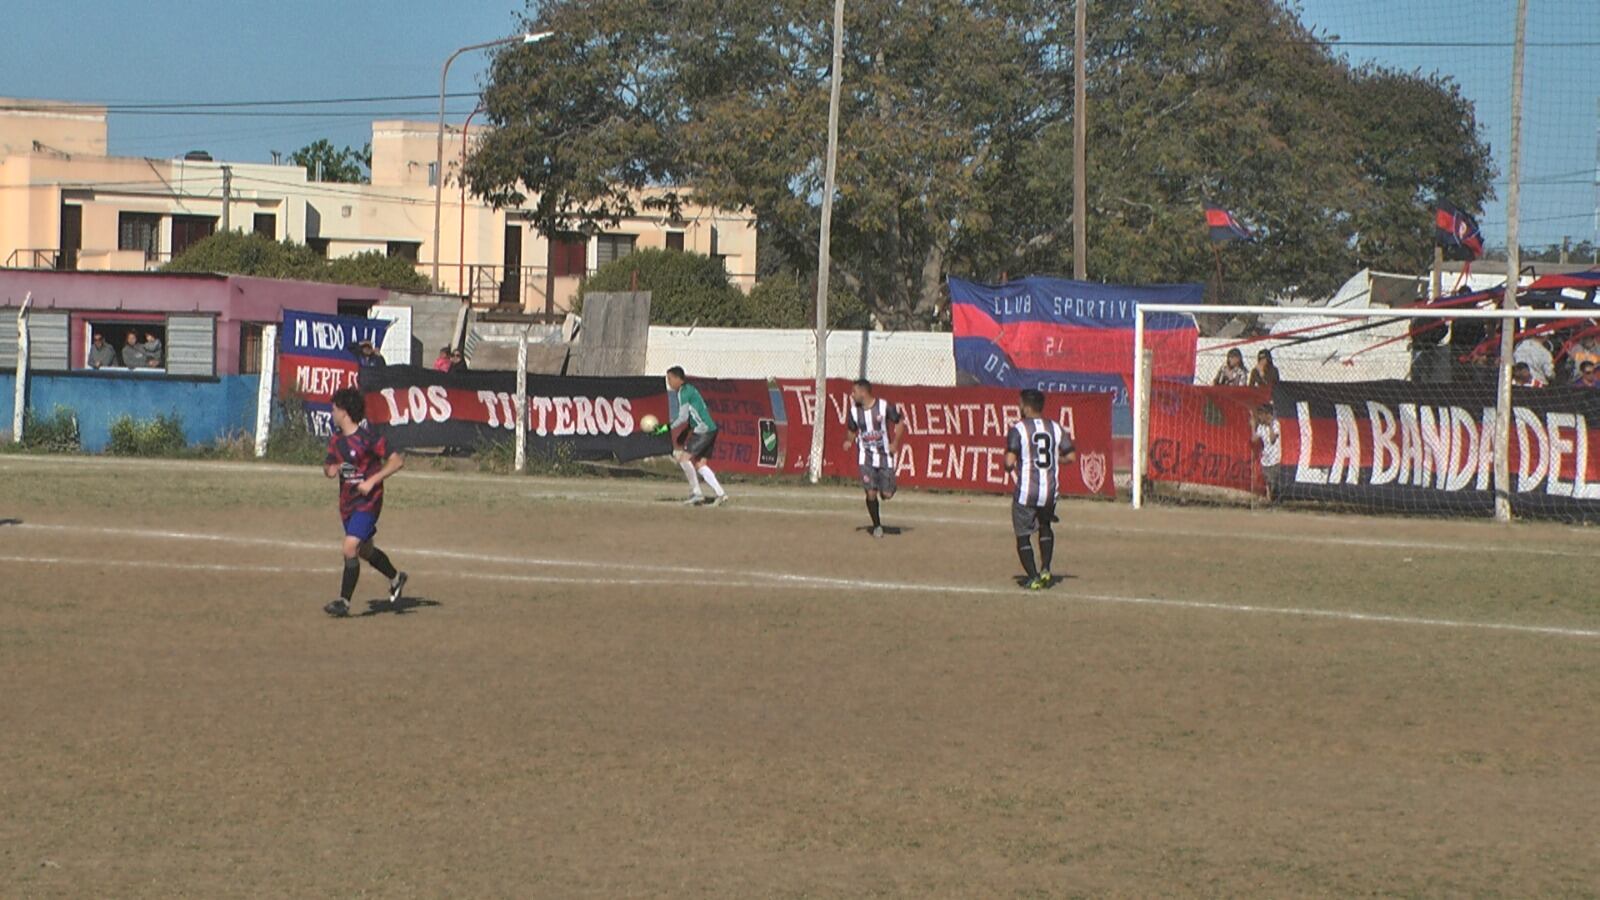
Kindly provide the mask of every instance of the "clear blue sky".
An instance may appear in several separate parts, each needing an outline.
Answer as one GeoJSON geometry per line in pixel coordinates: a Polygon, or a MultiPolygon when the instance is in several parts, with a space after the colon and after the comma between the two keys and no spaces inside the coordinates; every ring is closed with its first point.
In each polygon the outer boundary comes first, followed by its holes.
{"type": "MultiPolygon", "coordinates": [[[[5,48],[0,53],[0,94],[113,103],[296,99],[436,93],[442,60],[458,46],[515,32],[520,0],[387,0],[376,2],[283,0],[277,3],[78,0],[8,0],[4,17],[5,48]]],[[[1531,0],[1527,71],[1523,211],[1525,244],[1594,237],[1596,146],[1600,96],[1600,0],[1531,0]],[[1587,47],[1540,47],[1541,42],[1587,42],[1587,47]]],[[[397,115],[430,118],[435,100],[326,108],[342,117],[305,116],[300,108],[290,117],[114,115],[111,120],[112,153],[163,157],[203,148],[224,159],[267,160],[271,150],[289,151],[321,136],[358,146],[368,139],[371,118],[397,115]]],[[[1347,41],[1510,42],[1513,0],[1301,0],[1306,21],[1347,41]]],[[[1502,46],[1474,48],[1418,47],[1351,47],[1352,59],[1452,74],[1476,105],[1504,179],[1508,164],[1510,49],[1502,46]]],[[[451,70],[451,91],[467,91],[482,83],[485,56],[462,56],[451,70]]],[[[1481,217],[1491,243],[1504,243],[1505,210],[1498,200],[1481,217]]],[[[458,118],[472,107],[469,99],[449,103],[458,118]]]]}

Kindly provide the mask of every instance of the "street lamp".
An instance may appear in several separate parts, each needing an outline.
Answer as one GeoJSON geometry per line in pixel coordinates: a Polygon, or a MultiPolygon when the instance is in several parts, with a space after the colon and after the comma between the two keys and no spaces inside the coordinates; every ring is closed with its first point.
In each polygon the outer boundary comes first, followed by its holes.
{"type": "Polygon", "coordinates": [[[435,286],[439,286],[439,263],[441,239],[441,223],[446,89],[449,67],[459,55],[467,52],[515,43],[530,44],[536,43],[552,36],[552,31],[527,33],[462,47],[453,52],[445,62],[441,73],[436,159],[434,174],[435,186],[434,210],[432,279],[435,286]]]}

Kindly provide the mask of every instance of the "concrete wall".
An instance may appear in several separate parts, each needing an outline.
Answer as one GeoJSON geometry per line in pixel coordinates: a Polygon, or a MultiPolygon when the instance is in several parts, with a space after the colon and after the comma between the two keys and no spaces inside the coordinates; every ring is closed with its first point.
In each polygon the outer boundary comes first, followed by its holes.
{"type": "MultiPolygon", "coordinates": [[[[108,443],[111,424],[126,414],[140,420],[176,413],[180,417],[190,445],[204,444],[243,431],[253,434],[256,414],[258,376],[228,376],[213,380],[185,380],[116,374],[33,375],[29,377],[27,405],[38,416],[49,416],[58,406],[72,409],[78,418],[81,442],[87,452],[102,452],[108,443]]],[[[10,433],[13,408],[14,374],[0,374],[0,430],[10,433]]]]}
{"type": "MultiPolygon", "coordinates": [[[[811,330],[763,329],[691,328],[651,326],[645,371],[659,374],[674,365],[681,365],[692,375],[716,378],[813,377],[815,340],[811,330]]],[[[952,386],[956,383],[952,338],[949,333],[834,331],[828,339],[828,370],[830,377],[865,378],[885,384],[952,386]]]]}

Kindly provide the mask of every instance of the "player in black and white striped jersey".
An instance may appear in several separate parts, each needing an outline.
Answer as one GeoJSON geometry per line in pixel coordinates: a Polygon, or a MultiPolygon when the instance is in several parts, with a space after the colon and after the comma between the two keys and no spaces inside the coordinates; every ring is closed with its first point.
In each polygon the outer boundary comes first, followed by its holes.
{"type": "Polygon", "coordinates": [[[1018,555],[1027,577],[1022,586],[1032,590],[1046,589],[1052,582],[1051,566],[1053,559],[1055,508],[1060,486],[1060,464],[1076,459],[1074,446],[1059,423],[1044,419],[1045,396],[1039,390],[1023,390],[1021,394],[1021,420],[1012,426],[1007,437],[1006,468],[1015,475],[1012,512],[1018,555]],[[1039,565],[1034,564],[1033,536],[1038,533],[1039,565]]]}
{"type": "Polygon", "coordinates": [[[874,537],[882,537],[884,533],[880,515],[880,502],[892,498],[896,491],[896,460],[901,442],[908,428],[897,406],[875,396],[872,384],[865,378],[854,382],[852,390],[853,402],[848,412],[847,426],[852,436],[845,443],[845,449],[856,446],[861,483],[866,495],[866,504],[872,523],[871,532],[874,537]]]}

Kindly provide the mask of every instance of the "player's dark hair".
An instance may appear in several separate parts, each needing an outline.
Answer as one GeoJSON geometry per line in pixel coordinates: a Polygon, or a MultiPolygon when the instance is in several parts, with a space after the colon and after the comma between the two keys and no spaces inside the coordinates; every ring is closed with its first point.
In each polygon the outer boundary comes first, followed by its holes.
{"type": "Polygon", "coordinates": [[[331,401],[332,405],[344,411],[353,421],[360,422],[366,418],[364,396],[358,388],[348,387],[338,391],[332,395],[331,401]]]}
{"type": "Polygon", "coordinates": [[[853,382],[854,386],[871,392],[873,388],[872,384],[868,379],[860,378],[853,382]]]}
{"type": "Polygon", "coordinates": [[[1025,389],[1020,393],[1021,404],[1024,408],[1037,412],[1043,412],[1045,405],[1045,395],[1041,391],[1034,389],[1025,389]]]}
{"type": "Polygon", "coordinates": [[[672,366],[667,371],[667,375],[675,377],[681,380],[687,380],[684,369],[680,366],[672,366]]]}

